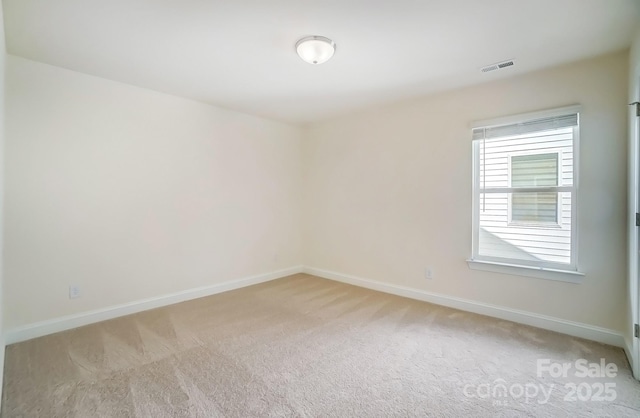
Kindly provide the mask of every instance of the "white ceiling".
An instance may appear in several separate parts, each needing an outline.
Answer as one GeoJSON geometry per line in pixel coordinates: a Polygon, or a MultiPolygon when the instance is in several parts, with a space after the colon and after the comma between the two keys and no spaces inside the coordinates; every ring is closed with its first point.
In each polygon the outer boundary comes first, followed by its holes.
{"type": "Polygon", "coordinates": [[[640,1],[633,0],[313,0],[3,0],[8,52],[12,54],[93,75],[206,102],[223,107],[296,124],[320,120],[363,108],[560,64],[628,47],[640,15],[640,1]],[[294,51],[296,40],[308,35],[321,35],[333,39],[337,45],[336,55],[326,64],[313,66],[302,61],[294,51]],[[515,67],[482,75],[478,68],[507,59],[516,59],[515,67]]]}

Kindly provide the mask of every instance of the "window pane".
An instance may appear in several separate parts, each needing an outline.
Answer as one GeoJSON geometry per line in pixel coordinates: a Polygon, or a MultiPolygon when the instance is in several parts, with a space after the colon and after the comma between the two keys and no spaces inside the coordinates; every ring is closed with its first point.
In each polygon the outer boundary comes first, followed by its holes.
{"type": "Polygon", "coordinates": [[[574,128],[563,128],[523,134],[491,138],[475,141],[478,175],[476,184],[479,202],[476,230],[477,238],[474,255],[486,260],[525,264],[534,266],[554,264],[572,265],[572,201],[575,191],[559,192],[556,187],[573,188],[573,178],[574,128]],[[547,190],[527,191],[517,191],[518,188],[543,188],[547,190]]]}

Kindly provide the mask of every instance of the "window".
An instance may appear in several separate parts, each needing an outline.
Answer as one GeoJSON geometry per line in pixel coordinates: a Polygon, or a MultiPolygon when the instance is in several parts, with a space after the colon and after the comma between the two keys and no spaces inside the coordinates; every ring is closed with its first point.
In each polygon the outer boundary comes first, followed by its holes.
{"type": "Polygon", "coordinates": [[[571,107],[476,124],[473,130],[474,177],[473,240],[473,261],[538,269],[549,269],[567,271],[576,271],[576,235],[577,157],[578,133],[578,107],[571,107]]]}

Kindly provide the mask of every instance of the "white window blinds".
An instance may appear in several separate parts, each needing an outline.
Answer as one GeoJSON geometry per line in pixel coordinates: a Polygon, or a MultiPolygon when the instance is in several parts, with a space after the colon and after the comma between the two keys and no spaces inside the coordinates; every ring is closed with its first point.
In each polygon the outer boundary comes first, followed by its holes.
{"type": "Polygon", "coordinates": [[[487,139],[494,138],[527,134],[527,133],[540,132],[576,126],[578,125],[578,114],[574,113],[558,116],[548,117],[510,124],[497,126],[479,127],[473,129],[473,140],[487,139]]]}

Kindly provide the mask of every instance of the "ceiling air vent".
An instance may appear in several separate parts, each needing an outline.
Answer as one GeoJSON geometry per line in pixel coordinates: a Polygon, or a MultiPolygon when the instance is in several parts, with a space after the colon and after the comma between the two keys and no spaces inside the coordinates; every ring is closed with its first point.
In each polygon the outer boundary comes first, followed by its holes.
{"type": "Polygon", "coordinates": [[[481,68],[481,72],[484,73],[493,71],[501,69],[507,68],[514,65],[514,60],[507,60],[509,61],[505,61],[487,66],[481,68]]]}

